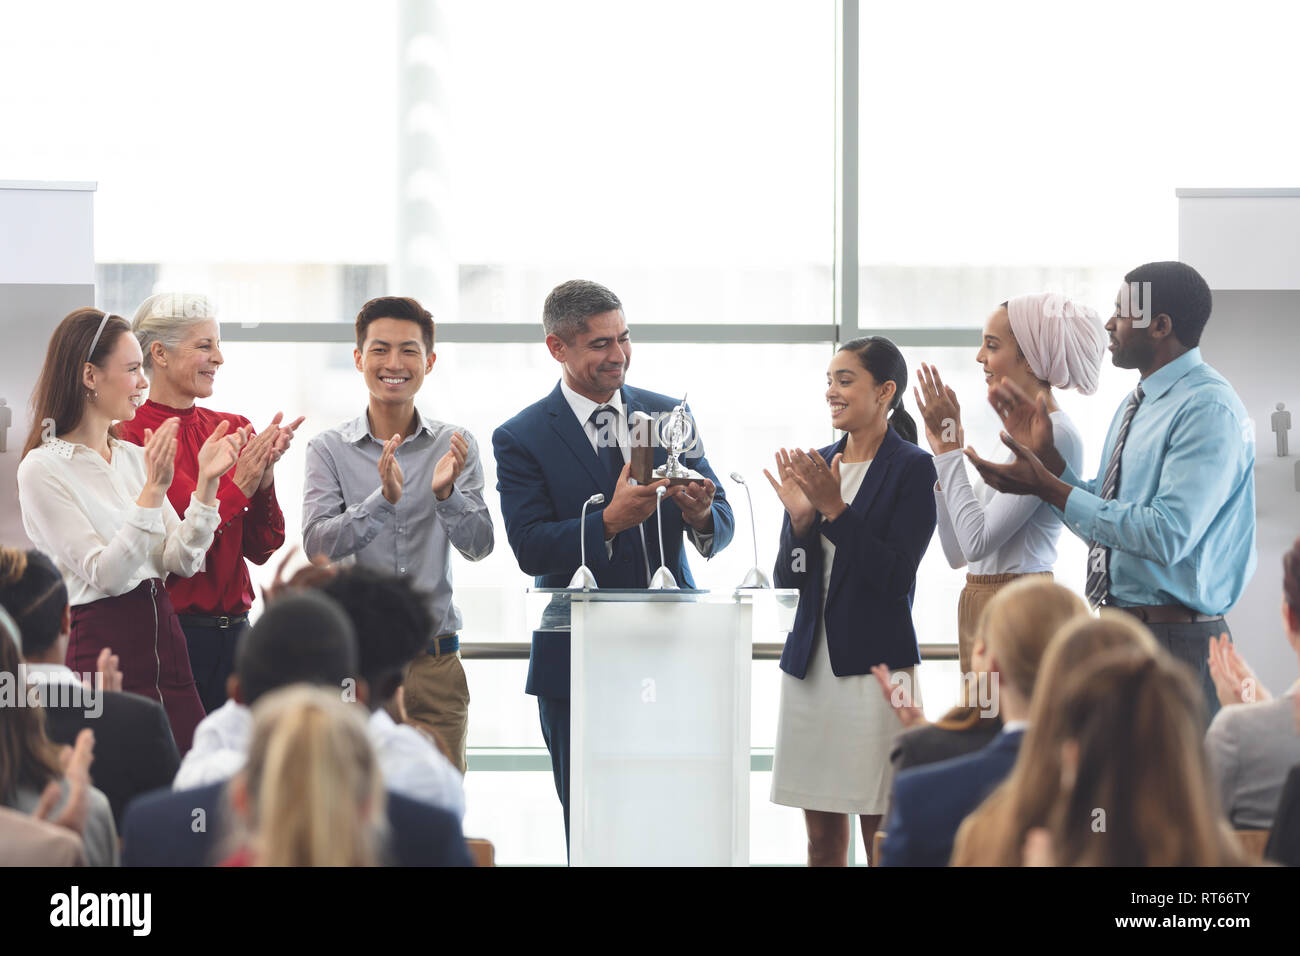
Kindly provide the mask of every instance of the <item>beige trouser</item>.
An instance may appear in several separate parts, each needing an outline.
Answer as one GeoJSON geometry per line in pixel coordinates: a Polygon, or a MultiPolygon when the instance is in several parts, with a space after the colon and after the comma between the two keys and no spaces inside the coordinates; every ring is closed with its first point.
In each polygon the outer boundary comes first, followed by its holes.
{"type": "MultiPolygon", "coordinates": [[[[989,575],[967,574],[967,582],[960,595],[958,606],[958,627],[960,672],[964,675],[972,672],[972,654],[976,639],[979,620],[984,609],[996,592],[1010,582],[1027,575],[1016,573],[1004,573],[989,575]]],[[[1044,575],[1050,579],[1052,572],[1038,572],[1034,576],[1044,575]]],[[[976,702],[963,699],[959,704],[972,704],[976,702]]],[[[964,691],[973,685],[962,683],[964,691]]]]}
{"type": "Polygon", "coordinates": [[[409,719],[434,730],[440,738],[451,761],[463,774],[466,770],[466,741],[470,695],[459,652],[439,655],[425,654],[415,659],[409,666],[403,687],[406,713],[409,719]]]}

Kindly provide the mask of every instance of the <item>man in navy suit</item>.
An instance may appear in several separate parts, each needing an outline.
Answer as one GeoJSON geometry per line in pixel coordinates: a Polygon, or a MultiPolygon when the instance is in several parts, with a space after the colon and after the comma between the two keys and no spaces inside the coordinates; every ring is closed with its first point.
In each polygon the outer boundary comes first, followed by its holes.
{"type": "MultiPolygon", "coordinates": [[[[566,588],[580,564],[580,542],[585,540],[586,560],[600,588],[647,588],[650,575],[660,564],[657,527],[652,518],[661,481],[642,486],[629,484],[628,435],[632,418],[638,411],[652,417],[669,413],[678,402],[667,396],[627,386],[624,381],[631,355],[630,338],[621,302],[611,291],[593,282],[572,280],[554,288],[542,311],[547,347],[563,371],[556,389],[495,430],[493,437],[502,510],[509,541],[523,572],[534,575],[537,587],[566,588]],[[588,508],[585,523],[580,520],[581,507],[593,494],[604,494],[604,506],[588,508]]],[[[699,443],[682,463],[704,476],[700,482],[668,487],[662,510],[664,563],[682,588],[695,587],[684,551],[684,533],[703,557],[710,558],[730,542],[734,529],[733,514],[699,443]]],[[[538,697],[540,719],[563,809],[567,838],[569,821],[569,607],[567,601],[553,600],[533,638],[526,692],[538,697]]],[[[666,462],[666,448],[655,448],[655,465],[666,462]]]]}

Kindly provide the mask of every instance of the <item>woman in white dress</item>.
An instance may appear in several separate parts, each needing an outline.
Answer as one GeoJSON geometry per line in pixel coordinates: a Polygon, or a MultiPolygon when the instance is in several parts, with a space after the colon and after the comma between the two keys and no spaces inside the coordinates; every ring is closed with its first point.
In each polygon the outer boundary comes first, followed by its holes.
{"type": "Polygon", "coordinates": [[[778,452],[778,478],[765,471],[786,510],[774,578],[778,587],[798,587],[801,600],[781,658],[782,687],[771,796],[775,803],[804,809],[811,865],[844,865],[847,861],[850,813],[858,813],[868,856],[892,783],[889,754],[898,723],[869,670],[880,663],[903,674],[915,699],[920,699],[913,675],[920,658],[911,614],[916,572],[935,527],[934,470],[931,456],[916,446],[916,426],[901,406],[907,383],[907,367],[897,347],[886,338],[874,337],[846,342],[828,368],[826,393],[833,427],[846,432],[839,442],[820,450],[778,452]]]}
{"type": "MultiPolygon", "coordinates": [[[[976,705],[979,693],[973,688],[971,658],[979,615],[994,593],[1011,581],[1028,574],[1052,574],[1062,521],[1050,505],[1035,497],[1002,494],[989,489],[978,478],[972,485],[966,471],[958,398],[933,367],[922,365],[914,391],[939,479],[934,488],[941,545],[952,568],[968,567],[967,581],[958,604],[958,638],[964,704],[976,705]]],[[[1078,430],[1056,403],[1052,388],[1075,388],[1085,395],[1095,393],[1107,339],[1098,313],[1054,292],[1019,296],[1004,303],[987,318],[976,360],[983,368],[987,385],[1010,379],[1034,400],[1044,403],[1053,424],[1056,448],[1073,469],[1080,471],[1083,464],[1083,443],[1078,430]]]]}

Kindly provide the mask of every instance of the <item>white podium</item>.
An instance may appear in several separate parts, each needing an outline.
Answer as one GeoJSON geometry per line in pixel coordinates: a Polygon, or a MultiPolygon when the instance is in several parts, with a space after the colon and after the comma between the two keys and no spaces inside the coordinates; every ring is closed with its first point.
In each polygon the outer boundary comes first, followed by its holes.
{"type": "Polygon", "coordinates": [[[790,601],[798,592],[749,591],[717,592],[685,590],[653,591],[639,590],[554,591],[571,599],[570,794],[570,865],[748,865],[750,778],[750,689],[755,597],[762,594],[790,601]]]}

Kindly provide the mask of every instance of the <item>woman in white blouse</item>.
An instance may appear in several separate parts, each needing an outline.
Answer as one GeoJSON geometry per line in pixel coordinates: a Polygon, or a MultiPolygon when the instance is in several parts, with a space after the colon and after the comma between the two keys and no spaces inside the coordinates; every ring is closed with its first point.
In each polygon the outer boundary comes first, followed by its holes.
{"type": "MultiPolygon", "coordinates": [[[[915,392],[938,475],[935,491],[939,536],[945,555],[953,568],[968,567],[967,581],[958,605],[958,637],[964,701],[973,702],[966,676],[971,673],[971,655],[978,616],[993,594],[1008,582],[1026,574],[1051,574],[1056,560],[1056,543],[1063,523],[1050,505],[1034,497],[995,493],[977,478],[973,486],[966,473],[959,405],[954,391],[943,383],[936,369],[922,364],[915,392]]],[[[1076,388],[1085,395],[1095,392],[1106,343],[1104,328],[1096,312],[1053,292],[1016,297],[1004,303],[987,318],[976,360],[983,367],[987,385],[1009,379],[1035,399],[1044,401],[1051,417],[1057,449],[1074,470],[1082,469],[1083,447],[1079,431],[1055,403],[1052,388],[1076,388]]]]}
{"type": "Polygon", "coordinates": [[[203,716],[179,622],[162,583],[168,573],[187,577],[201,569],[219,520],[215,497],[219,478],[234,465],[247,435],[223,423],[214,430],[199,453],[199,481],[183,522],[165,497],[173,475],[178,421],[168,420],[139,447],[114,438],[113,422],[132,419],[147,390],[140,347],[125,319],[86,307],[67,316],[53,334],[33,399],[34,421],[17,474],[24,529],[35,546],[53,558],[67,585],[72,618],[66,664],[78,673],[94,673],[100,652],[110,645],[121,661],[123,689],[163,702],[180,753],[189,749],[194,727],[203,716]]]}

